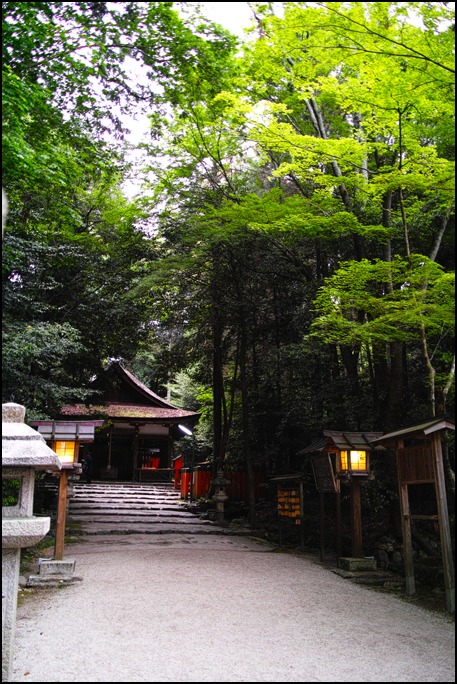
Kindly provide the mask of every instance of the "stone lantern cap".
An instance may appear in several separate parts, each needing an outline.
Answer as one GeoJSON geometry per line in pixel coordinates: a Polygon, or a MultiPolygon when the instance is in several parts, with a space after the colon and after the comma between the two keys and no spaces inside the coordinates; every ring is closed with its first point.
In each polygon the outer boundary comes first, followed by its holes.
{"type": "Polygon", "coordinates": [[[34,470],[42,469],[51,470],[60,470],[62,466],[57,454],[47,445],[43,437],[35,430],[24,423],[25,415],[25,407],[14,403],[2,404],[2,468],[30,468],[34,470]]]}

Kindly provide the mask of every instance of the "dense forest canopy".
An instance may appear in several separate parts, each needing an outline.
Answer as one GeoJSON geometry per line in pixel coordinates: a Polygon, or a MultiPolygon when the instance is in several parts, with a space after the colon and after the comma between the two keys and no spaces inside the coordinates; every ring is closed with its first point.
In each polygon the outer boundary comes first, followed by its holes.
{"type": "Polygon", "coordinates": [[[120,358],[146,385],[203,416],[196,431],[199,457],[270,474],[301,466],[296,453],[325,429],[388,431],[454,410],[454,11],[445,2],[314,2],[252,3],[252,27],[242,41],[206,19],[194,3],[152,2],[4,2],[3,10],[3,183],[10,205],[3,247],[3,400],[27,405],[29,417],[51,417],[63,402],[94,399],[91,381],[111,357],[120,358]],[[141,111],[149,115],[151,136],[142,146],[147,181],[132,200],[121,191],[130,173],[125,116],[141,111]]]}

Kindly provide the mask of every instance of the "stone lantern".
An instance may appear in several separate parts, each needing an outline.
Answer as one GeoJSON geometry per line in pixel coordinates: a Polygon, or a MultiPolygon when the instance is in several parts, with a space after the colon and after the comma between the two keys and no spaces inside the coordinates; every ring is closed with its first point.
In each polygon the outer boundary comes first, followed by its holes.
{"type": "Polygon", "coordinates": [[[2,404],[2,480],[12,480],[18,483],[17,497],[12,505],[2,507],[2,639],[3,643],[2,666],[2,681],[9,681],[13,652],[20,560],[20,549],[37,544],[50,530],[50,517],[33,517],[33,503],[35,470],[60,470],[61,464],[56,453],[49,448],[41,435],[24,423],[25,407],[14,403],[2,404]]]}
{"type": "Polygon", "coordinates": [[[224,474],[222,470],[217,471],[217,477],[213,479],[212,483],[215,488],[215,493],[211,498],[216,502],[217,522],[220,524],[224,524],[224,504],[229,498],[226,492],[226,486],[231,482],[224,478],[224,474]]]}

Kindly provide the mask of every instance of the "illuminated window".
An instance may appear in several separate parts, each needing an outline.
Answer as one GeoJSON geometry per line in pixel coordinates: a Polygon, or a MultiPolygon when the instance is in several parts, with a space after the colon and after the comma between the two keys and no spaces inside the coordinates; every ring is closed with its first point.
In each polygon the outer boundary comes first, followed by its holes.
{"type": "Polygon", "coordinates": [[[366,451],[351,450],[350,452],[351,470],[363,471],[367,469],[366,451]]]}
{"type": "Polygon", "coordinates": [[[367,452],[365,451],[351,450],[350,452],[346,451],[341,451],[339,455],[339,472],[350,471],[367,471],[367,452]],[[348,452],[349,454],[349,462],[348,459],[348,452]]]}
{"type": "Polygon", "coordinates": [[[347,471],[348,469],[348,452],[346,451],[341,451],[340,454],[340,471],[347,471]]]}
{"type": "Polygon", "coordinates": [[[56,441],[54,450],[62,463],[73,463],[75,455],[75,441],[56,441]]]}

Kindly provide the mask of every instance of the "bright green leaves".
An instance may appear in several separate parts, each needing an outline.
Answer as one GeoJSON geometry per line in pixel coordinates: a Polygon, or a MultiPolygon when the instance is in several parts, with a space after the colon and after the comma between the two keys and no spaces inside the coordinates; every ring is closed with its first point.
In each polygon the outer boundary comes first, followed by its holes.
{"type": "Polygon", "coordinates": [[[329,198],[311,203],[299,195],[287,196],[281,189],[274,189],[263,195],[246,195],[236,204],[227,200],[218,208],[207,207],[205,218],[199,220],[200,227],[208,226],[207,239],[211,235],[212,240],[230,240],[233,233],[261,232],[291,243],[306,239],[313,240],[320,239],[329,241],[354,234],[376,239],[382,242],[389,238],[391,231],[380,225],[363,225],[354,214],[340,209],[336,201],[329,198]]]}
{"type": "Polygon", "coordinates": [[[357,342],[372,343],[376,341],[387,342],[418,339],[420,329],[425,329],[428,334],[451,335],[454,327],[454,275],[445,273],[439,265],[422,255],[413,255],[411,264],[397,257],[391,262],[377,260],[372,263],[366,260],[343,263],[335,274],[329,278],[320,290],[315,302],[318,315],[312,326],[312,334],[329,343],[350,344],[357,342]]]}
{"type": "Polygon", "coordinates": [[[340,193],[347,208],[355,202],[359,207],[370,202],[380,203],[386,193],[404,190],[410,196],[428,197],[432,192],[452,197],[454,173],[452,164],[442,157],[453,157],[454,85],[452,72],[453,34],[450,28],[453,13],[443,5],[420,3],[284,3],[284,18],[271,16],[270,9],[264,6],[262,18],[263,37],[246,50],[245,65],[247,76],[246,87],[253,104],[261,97],[264,103],[264,117],[250,132],[265,160],[273,157],[276,163],[272,175],[276,178],[295,178],[313,194],[340,193]],[[345,190],[337,189],[343,181],[345,190]]]}

